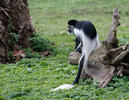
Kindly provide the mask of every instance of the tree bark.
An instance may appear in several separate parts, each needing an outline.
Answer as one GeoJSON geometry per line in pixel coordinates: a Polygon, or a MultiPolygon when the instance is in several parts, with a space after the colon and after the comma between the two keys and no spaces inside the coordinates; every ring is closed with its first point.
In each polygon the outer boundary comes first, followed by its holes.
{"type": "Polygon", "coordinates": [[[12,53],[9,52],[11,52],[15,51],[19,49],[19,46],[25,47],[29,47],[29,39],[32,35],[34,31],[34,28],[31,23],[31,20],[29,12],[27,0],[0,0],[0,62],[4,63],[11,62],[10,54],[11,54],[12,57],[12,53]]]}

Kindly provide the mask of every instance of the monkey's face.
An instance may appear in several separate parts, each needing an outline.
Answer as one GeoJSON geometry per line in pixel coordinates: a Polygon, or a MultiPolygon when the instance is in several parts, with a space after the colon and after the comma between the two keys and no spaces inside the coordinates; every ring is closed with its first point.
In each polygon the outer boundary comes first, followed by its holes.
{"type": "Polygon", "coordinates": [[[75,33],[74,32],[74,26],[68,25],[68,32],[71,34],[75,33]]]}

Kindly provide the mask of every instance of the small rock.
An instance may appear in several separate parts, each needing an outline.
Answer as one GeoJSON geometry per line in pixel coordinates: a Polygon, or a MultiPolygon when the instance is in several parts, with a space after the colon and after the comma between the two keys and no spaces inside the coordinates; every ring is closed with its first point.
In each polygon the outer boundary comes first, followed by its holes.
{"type": "Polygon", "coordinates": [[[44,51],[46,52],[40,52],[41,55],[46,56],[52,55],[52,52],[48,51],[44,51]]]}
{"type": "Polygon", "coordinates": [[[66,31],[61,31],[60,34],[63,35],[67,33],[66,31]]]}
{"type": "Polygon", "coordinates": [[[50,42],[51,45],[56,45],[56,43],[54,42],[50,42]]]}

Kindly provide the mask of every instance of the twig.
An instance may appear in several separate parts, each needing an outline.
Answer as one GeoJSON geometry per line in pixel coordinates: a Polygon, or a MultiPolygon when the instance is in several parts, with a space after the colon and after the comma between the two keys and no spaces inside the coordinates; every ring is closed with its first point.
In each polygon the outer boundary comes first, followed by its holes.
{"type": "Polygon", "coordinates": [[[11,18],[7,12],[6,10],[9,10],[1,7],[0,8],[9,18],[10,20],[11,18]]]}
{"type": "Polygon", "coordinates": [[[8,49],[8,47],[4,41],[0,38],[0,39],[7,49],[8,49]]]}

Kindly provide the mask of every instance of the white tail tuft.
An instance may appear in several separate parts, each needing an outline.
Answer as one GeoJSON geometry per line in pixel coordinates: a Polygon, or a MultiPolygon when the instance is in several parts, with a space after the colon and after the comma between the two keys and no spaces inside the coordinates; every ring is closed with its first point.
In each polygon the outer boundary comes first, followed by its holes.
{"type": "Polygon", "coordinates": [[[65,84],[63,85],[62,85],[58,87],[51,90],[52,91],[62,90],[67,89],[67,90],[73,88],[75,86],[71,84],[65,84]]]}

